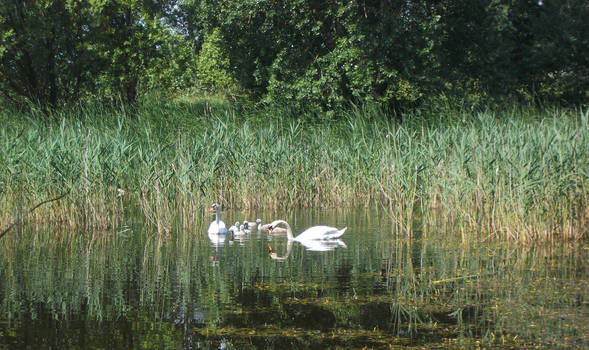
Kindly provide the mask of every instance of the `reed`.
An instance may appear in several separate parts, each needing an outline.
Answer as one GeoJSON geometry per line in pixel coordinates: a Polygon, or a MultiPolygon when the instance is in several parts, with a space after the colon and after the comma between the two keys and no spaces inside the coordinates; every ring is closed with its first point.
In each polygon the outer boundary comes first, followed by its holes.
{"type": "Polygon", "coordinates": [[[288,111],[243,108],[214,100],[178,100],[170,102],[147,98],[131,111],[97,104],[86,104],[45,117],[34,109],[24,112],[3,109],[0,113],[0,217],[4,227],[38,203],[67,192],[67,197],[39,208],[26,216],[29,221],[58,221],[73,225],[108,228],[117,225],[129,210],[139,208],[161,234],[166,234],[176,220],[189,226],[212,201],[243,209],[262,208],[360,206],[383,205],[395,219],[398,231],[410,236],[417,230],[427,232],[443,224],[462,232],[465,240],[471,237],[510,239],[524,242],[582,238],[587,230],[588,218],[589,111],[577,112],[571,110],[519,108],[501,111],[469,112],[451,110],[431,111],[427,118],[416,116],[398,122],[377,107],[352,108],[335,121],[314,121],[310,118],[290,119],[288,111]]]}

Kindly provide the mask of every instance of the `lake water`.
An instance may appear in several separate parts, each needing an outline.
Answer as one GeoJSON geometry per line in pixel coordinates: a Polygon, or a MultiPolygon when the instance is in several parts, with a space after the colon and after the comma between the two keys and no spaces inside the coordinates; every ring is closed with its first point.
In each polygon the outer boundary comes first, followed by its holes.
{"type": "Polygon", "coordinates": [[[206,232],[211,217],[206,217],[197,225],[178,225],[169,232],[160,233],[138,220],[131,220],[109,231],[75,232],[65,228],[24,226],[12,231],[0,241],[0,349],[183,349],[388,348],[398,346],[461,348],[482,345],[509,348],[524,346],[585,348],[589,346],[589,250],[586,242],[533,246],[494,242],[489,239],[464,239],[450,227],[415,229],[412,237],[400,236],[393,221],[383,210],[347,210],[240,213],[224,210],[223,219],[228,225],[234,221],[283,218],[290,223],[296,235],[309,226],[321,224],[348,228],[340,244],[306,247],[298,243],[289,244],[285,235],[252,234],[243,238],[211,242],[206,232]]]}

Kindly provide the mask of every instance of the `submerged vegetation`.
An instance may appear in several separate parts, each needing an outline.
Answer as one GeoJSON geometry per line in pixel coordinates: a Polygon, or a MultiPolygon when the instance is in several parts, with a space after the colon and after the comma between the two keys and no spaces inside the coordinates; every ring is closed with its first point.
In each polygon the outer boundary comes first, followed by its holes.
{"type": "Polygon", "coordinates": [[[323,121],[319,118],[288,119],[289,110],[236,107],[218,99],[178,99],[173,102],[164,102],[152,95],[130,110],[97,104],[85,104],[53,114],[53,118],[36,118],[34,110],[27,112],[5,109],[0,112],[0,184],[0,209],[3,228],[20,217],[36,222],[59,222],[92,228],[113,227],[128,210],[140,209],[161,234],[168,234],[173,224],[191,225],[211,202],[220,201],[226,208],[259,208],[363,206],[384,206],[402,234],[411,235],[416,230],[427,232],[444,224],[462,237],[499,238],[525,242],[583,238],[587,231],[589,216],[588,198],[589,130],[588,111],[520,109],[472,112],[446,108],[428,111],[426,117],[393,118],[378,107],[351,108],[337,118],[323,121]],[[26,217],[26,213],[37,204],[64,195],[63,199],[44,204],[26,217]]]}

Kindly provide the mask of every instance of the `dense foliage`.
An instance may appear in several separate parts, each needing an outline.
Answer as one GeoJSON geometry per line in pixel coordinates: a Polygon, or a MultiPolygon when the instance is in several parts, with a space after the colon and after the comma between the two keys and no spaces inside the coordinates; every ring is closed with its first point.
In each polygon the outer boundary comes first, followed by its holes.
{"type": "Polygon", "coordinates": [[[5,101],[30,102],[53,107],[90,97],[132,102],[140,94],[150,90],[169,92],[191,89],[225,92],[249,97],[252,101],[292,106],[297,110],[333,111],[350,103],[376,102],[395,109],[422,106],[426,103],[456,101],[468,107],[508,98],[529,101],[538,100],[569,104],[586,103],[589,96],[589,8],[585,0],[524,0],[348,1],[190,0],[112,0],[5,0],[0,3],[0,90],[5,101]]]}

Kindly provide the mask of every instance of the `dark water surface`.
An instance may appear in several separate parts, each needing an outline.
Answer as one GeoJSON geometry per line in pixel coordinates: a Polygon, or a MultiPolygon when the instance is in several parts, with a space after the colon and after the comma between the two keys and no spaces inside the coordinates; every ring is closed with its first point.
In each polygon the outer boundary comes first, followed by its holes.
{"type": "Polygon", "coordinates": [[[491,347],[589,347],[589,251],[587,243],[580,242],[528,247],[482,239],[468,239],[446,227],[415,230],[414,237],[399,236],[391,219],[383,212],[362,210],[300,211],[281,214],[222,212],[227,226],[237,220],[261,218],[267,222],[280,217],[292,224],[295,234],[313,225],[349,226],[340,244],[306,247],[298,243],[288,244],[285,235],[269,237],[266,233],[211,242],[206,231],[211,218],[205,218],[199,226],[156,231],[140,222],[130,222],[111,231],[77,232],[57,227],[23,227],[8,234],[0,242],[0,349],[182,349],[389,348],[399,346],[462,348],[481,345],[491,347]]]}

